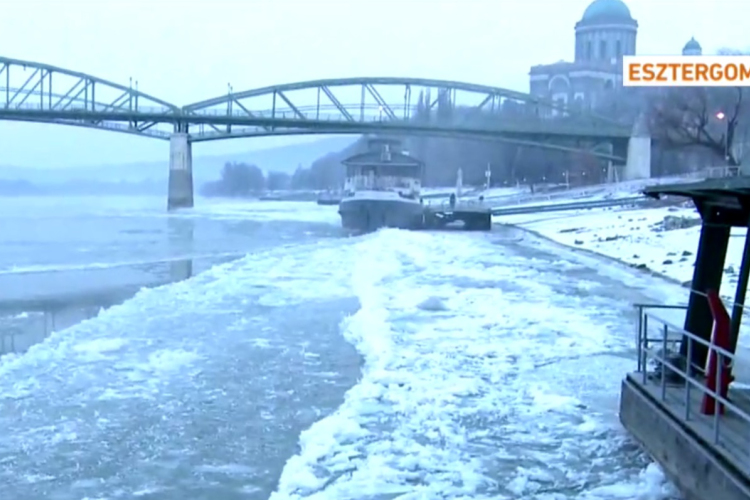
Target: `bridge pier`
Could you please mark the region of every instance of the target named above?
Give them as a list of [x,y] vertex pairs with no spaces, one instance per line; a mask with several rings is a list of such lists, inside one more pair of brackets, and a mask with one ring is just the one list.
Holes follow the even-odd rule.
[[173,210],[183,208],[192,208],[194,204],[193,175],[192,162],[192,146],[187,132],[175,132],[170,138],[170,154],[169,169],[168,192],[168,210]]
[[651,139],[645,115],[641,114],[635,122],[628,144],[627,149],[626,163],[623,174],[623,180],[630,180],[651,179]]

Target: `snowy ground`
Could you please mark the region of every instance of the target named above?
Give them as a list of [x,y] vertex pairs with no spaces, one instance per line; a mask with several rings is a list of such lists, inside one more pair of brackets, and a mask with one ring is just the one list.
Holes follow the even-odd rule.
[[[685,206],[635,210],[614,208],[552,213],[528,214],[496,218],[495,222],[514,224],[533,231],[560,243],[593,251],[641,268],[651,270],[682,283],[691,281],[700,231],[700,217],[694,207]],[[735,229],[732,233],[725,265],[724,294],[732,295],[737,281],[746,231]]]
[[[694,207],[687,206],[636,210],[616,208],[568,212],[530,214],[496,218],[495,222],[509,223],[535,232],[562,244],[591,251],[616,259],[640,269],[658,274],[685,285],[691,283],[700,232],[700,217]],[[728,308],[733,303],[747,230],[737,228],[732,231],[726,258],[721,293]],[[750,322],[745,320],[739,337],[738,358],[735,375],[741,383],[750,383]],[[684,310],[656,311],[657,316],[679,327],[684,323]],[[690,293],[685,289],[677,290],[664,300],[656,303],[673,304],[686,304]],[[749,315],[746,308],[745,319]]]

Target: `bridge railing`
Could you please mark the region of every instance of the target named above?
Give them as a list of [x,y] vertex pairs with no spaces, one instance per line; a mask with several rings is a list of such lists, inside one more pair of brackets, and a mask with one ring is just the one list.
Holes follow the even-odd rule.
[[[373,119],[392,120],[413,118],[417,111],[417,107],[412,105],[392,104],[385,106],[371,103],[347,102],[339,106],[328,103],[295,106],[294,108],[287,106],[248,109],[237,106],[231,110],[227,107],[214,107],[187,111],[186,116],[230,116],[239,117],[252,116],[266,118],[300,118],[301,113],[307,120],[324,119],[329,116],[339,119],[343,116],[342,109],[356,119]],[[506,114],[469,108],[455,114],[453,118],[459,120],[485,117],[494,121],[502,119],[536,121],[599,123],[589,117],[567,116],[546,117],[528,113],[520,113]],[[84,97],[69,97],[64,95],[37,91],[28,91],[30,96],[67,98],[65,110],[91,110],[92,103]],[[174,111],[166,106],[150,106],[140,105],[131,109],[126,106],[113,106],[105,102],[95,102],[95,106],[125,113],[133,111],[148,113]],[[37,101],[26,101],[19,103],[12,103],[0,106],[12,109],[24,109],[31,110],[47,109],[51,107]],[[0,91],[7,90],[0,85]],[[19,90],[11,88],[12,92]]]
[[[750,414],[747,409],[750,405],[747,395],[741,397],[747,404],[740,406],[734,396],[730,398],[722,394],[721,387],[727,381],[720,378],[728,375],[721,369],[716,370],[717,379],[713,389],[706,382],[707,372],[705,366],[697,366],[692,363],[694,350],[702,348],[708,352],[707,360],[714,356],[715,366],[736,366],[737,356],[712,342],[707,341],[666,319],[670,314],[678,318],[683,318],[687,307],[682,305],[665,305],[635,304],[638,315],[637,332],[637,371],[639,383],[671,410],[674,417],[687,423],[704,439],[722,452],[746,464],[750,462],[750,445],[747,441],[747,429],[750,425]],[[713,400],[714,413],[701,411],[707,400]],[[719,410],[723,406],[725,413]]]
[[0,103],[0,115],[4,109],[19,110],[25,110],[30,112],[39,111],[57,111],[71,114],[83,112],[100,112],[115,113],[125,115],[149,114],[152,115],[164,115],[164,118],[177,116],[172,108],[160,106],[147,106],[139,105],[133,108],[125,107],[112,107],[109,103],[100,102],[94,103],[95,109],[91,108],[92,104],[89,102],[87,107],[82,99],[78,100],[73,100],[71,104],[62,109],[56,109],[33,102],[16,103],[6,106]]
[[[114,131],[121,132],[129,132],[134,130],[134,128],[128,124],[123,123],[111,122],[107,122],[105,121],[98,124],[98,128]],[[169,139],[172,133],[164,130],[150,129],[148,135],[159,138],[165,139]]]
[[[239,110],[234,109],[230,111],[223,108],[211,108],[189,111],[190,116],[223,116],[268,118],[320,120],[333,120],[337,121],[348,120],[342,110],[349,114],[354,121],[390,121],[419,120],[414,106],[390,105],[386,108],[378,105],[355,103],[348,103],[340,106],[330,105],[319,105],[299,106],[294,109],[283,107],[261,109]],[[465,113],[458,113],[453,117],[445,119],[428,119],[423,121],[430,123],[440,121],[450,124],[463,123],[480,127],[491,126],[501,122],[526,123],[537,124],[541,123],[558,125],[565,124],[594,126],[607,130],[622,132],[627,129],[623,126],[601,123],[590,117],[580,116],[566,116],[548,117],[527,113],[509,114],[485,112],[474,109],[467,109]]]
[[[113,107],[105,103],[89,103],[73,100],[63,109],[54,109],[42,104],[33,102],[13,103],[6,107],[0,106],[0,118],[3,110],[28,111],[31,119],[35,112],[55,113],[56,119],[64,119],[68,115],[106,113],[117,118],[134,120],[141,116],[146,120],[169,122],[179,119],[189,123],[200,123],[200,117],[220,118],[225,117],[234,119],[238,126],[257,126],[252,123],[259,120],[313,121],[317,122],[402,123],[420,124],[419,119],[415,117],[413,108],[399,107],[389,107],[390,114],[383,111],[383,106],[371,105],[363,106],[359,103],[338,106],[328,105],[255,110],[237,109],[232,110],[212,108],[177,113],[171,108],[155,106]],[[605,124],[598,124],[586,118],[576,117],[543,117],[527,114],[510,115],[496,114],[483,114],[479,111],[444,120],[432,119],[424,121],[425,126],[441,125],[448,129],[459,128],[518,133],[540,133],[606,136],[626,136],[624,128]]]

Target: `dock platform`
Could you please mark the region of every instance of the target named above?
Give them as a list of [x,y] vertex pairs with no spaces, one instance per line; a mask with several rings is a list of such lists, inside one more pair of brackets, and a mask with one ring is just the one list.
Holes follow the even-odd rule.
[[[620,406],[620,419],[623,425],[651,457],[661,465],[668,478],[676,485],[687,500],[703,500],[715,498],[725,500],[750,500],[750,386],[737,383],[731,385],[726,398],[708,388],[703,371],[693,365],[691,370],[686,369],[686,358],[676,354],[687,332],[663,318],[668,315],[658,314],[666,307],[639,305],[638,366],[636,371],[627,374],[622,384]],[[725,413],[705,414],[702,407],[705,397],[714,398],[725,406]],[[702,340],[693,335],[689,343],[690,350],[697,347]],[[735,366],[749,360],[727,355]],[[735,370],[736,376],[744,370]]]
[[433,204],[429,204],[425,206],[423,219],[424,223],[424,229],[451,229],[475,231],[490,231],[492,227],[492,213],[490,207],[481,202],[462,202],[454,205],[447,203]]
[[[668,385],[663,401],[658,384],[642,384],[642,373],[630,373],[622,383],[620,417],[623,424],[649,454],[661,465],[667,476],[689,500],[721,499],[726,500],[746,500],[750,498],[750,478],[748,466],[748,453],[750,449],[750,424],[738,415],[722,415],[717,430],[712,416],[700,414],[701,398],[695,394],[688,405],[684,400],[685,386]],[[732,390],[729,397],[745,412],[750,411],[750,390]],[[742,450],[742,444],[748,445]],[[685,420],[685,415],[692,415]]]
[[[750,496],[750,359],[747,347],[738,341],[741,334],[750,271],[750,178],[741,177],[730,179],[711,179],[694,183],[651,186],[642,192],[650,198],[679,197],[692,200],[702,220],[694,269],[686,306],[638,304],[637,371],[627,375],[622,383],[620,417],[622,424],[660,465],[687,500],[749,500]],[[733,228],[744,228],[747,233],[733,302],[725,301],[720,295],[728,246]]]

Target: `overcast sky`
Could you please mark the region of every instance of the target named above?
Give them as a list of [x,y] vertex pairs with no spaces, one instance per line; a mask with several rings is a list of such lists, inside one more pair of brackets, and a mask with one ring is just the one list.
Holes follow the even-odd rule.
[[[130,77],[138,80],[140,90],[179,105],[227,93],[227,82],[237,90],[310,79],[355,76],[403,76],[450,79],[527,91],[530,65],[573,59],[574,24],[579,20],[589,0],[155,0],[0,0],[0,55],[47,63],[127,84]],[[168,148],[165,142],[112,133],[58,126],[0,122],[0,165],[53,167],[167,159]],[[629,0],[630,10],[639,23],[638,46],[639,54],[675,54],[694,35],[709,54],[722,47],[747,48],[750,44],[745,23],[730,21],[750,16],[748,0]],[[195,156],[263,148],[291,140],[287,139],[240,139],[195,145]]]

